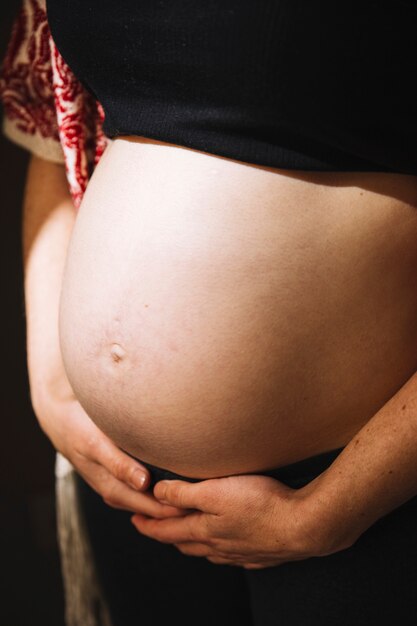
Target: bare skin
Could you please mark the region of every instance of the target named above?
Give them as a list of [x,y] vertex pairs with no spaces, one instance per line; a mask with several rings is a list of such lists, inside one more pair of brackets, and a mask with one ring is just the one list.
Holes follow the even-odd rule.
[[[28,331],[28,362],[32,402],[42,427],[57,449],[70,459],[80,473],[110,506],[135,512],[132,520],[139,531],[159,541],[172,543],[185,554],[247,568],[260,568],[315,556],[323,556],[349,547],[375,521],[417,493],[417,429],[416,424],[417,372],[358,430],[329,469],[302,489],[294,490],[279,482],[265,477],[246,475],[207,480],[197,485],[179,481],[164,481],[157,484],[153,492],[145,491],[148,477],[145,468],[126,454],[95,425],[79,402],[67,378],[58,344],[58,300],[66,249],[76,217],[69,195],[63,167],[33,157],[29,169],[25,197],[23,234],[24,239],[25,290]],[[119,336],[109,346],[108,357],[121,374],[128,354]],[[407,206],[410,190],[403,184],[396,188],[397,195]],[[406,257],[413,250],[406,246],[402,250]],[[411,177],[399,177],[398,183],[406,183]]]
[[61,297],[60,336],[65,369],[76,397],[96,425],[124,450],[145,461],[188,476],[207,478],[257,471],[286,464],[346,444],[417,370],[417,177],[397,174],[345,172],[294,172],[252,165],[144,138],[120,137],[107,149],[93,175],[79,211],[69,247]]
[[220,563],[254,569],[280,565],[286,562],[331,554],[352,547],[359,537],[378,520],[417,495],[417,371],[401,388],[359,431],[327,469],[301,489],[292,489],[279,481],[263,476],[242,475],[210,479],[194,484],[185,481],[171,480],[160,481],[154,486],[153,494],[163,505],[181,507],[187,515],[158,519],[138,513],[132,516],[132,522],[140,532],[156,540],[173,544],[184,554],[206,558],[214,563]]
[[92,421],[78,401],[67,378],[63,364],[58,341],[58,307],[62,276],[68,243],[77,216],[69,192],[64,165],[53,163],[32,154],[28,168],[24,194],[22,231],[25,303],[26,314],[28,371],[32,404],[40,425],[56,449],[69,459],[78,472],[99,495],[112,507],[158,517],[184,513],[174,507],[160,504],[147,489],[149,482],[147,469],[117,447]]

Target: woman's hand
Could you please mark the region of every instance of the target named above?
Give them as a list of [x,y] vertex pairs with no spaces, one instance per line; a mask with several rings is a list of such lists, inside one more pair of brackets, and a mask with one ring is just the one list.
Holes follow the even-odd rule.
[[241,475],[192,483],[177,480],[161,481],[155,485],[154,494],[159,502],[189,510],[185,517],[160,520],[150,519],[142,514],[133,516],[132,521],[139,532],[159,541],[174,544],[184,554],[203,557],[214,563],[242,566],[247,569],[256,569],[279,565],[287,561],[299,560],[328,553],[323,547],[318,526],[316,533],[302,495],[302,490],[295,490],[272,478],[252,475]]
[[55,385],[55,389],[41,394],[32,393],[38,400],[32,403],[40,425],[54,446],[58,450],[73,464],[77,471],[92,488],[112,507],[140,513],[157,518],[185,514],[182,510],[159,503],[151,493],[144,493],[149,484],[149,473],[146,468],[122,451],[94,424],[75,397],[68,382],[61,377],[60,383]]

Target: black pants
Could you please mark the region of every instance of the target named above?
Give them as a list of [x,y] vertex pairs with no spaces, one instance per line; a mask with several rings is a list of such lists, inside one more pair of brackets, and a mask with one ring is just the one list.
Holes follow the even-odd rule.
[[[171,545],[163,544],[139,534],[130,521],[131,514],[111,508],[79,477],[78,482],[80,496],[101,581],[111,612],[114,626],[162,626],[174,622],[186,626],[379,626],[415,626],[417,620],[417,496],[382,518],[363,534],[352,547],[332,555],[285,563],[279,566],[256,570],[213,564],[203,558],[185,556]],[[294,488],[302,487],[328,467],[342,449],[338,449],[264,474],[274,477]],[[174,474],[148,465],[155,482],[164,478],[179,478]]]

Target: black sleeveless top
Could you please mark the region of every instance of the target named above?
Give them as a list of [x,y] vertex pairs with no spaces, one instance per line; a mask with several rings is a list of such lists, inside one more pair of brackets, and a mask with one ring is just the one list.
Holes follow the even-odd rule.
[[140,135],[247,162],[287,169],[350,171],[383,171],[417,175],[417,36],[416,32],[417,2],[413,0],[352,0],[348,2],[324,0],[47,0],[47,13],[51,34],[59,51],[75,75],[102,105],[105,113],[103,131],[110,138],[120,135]]

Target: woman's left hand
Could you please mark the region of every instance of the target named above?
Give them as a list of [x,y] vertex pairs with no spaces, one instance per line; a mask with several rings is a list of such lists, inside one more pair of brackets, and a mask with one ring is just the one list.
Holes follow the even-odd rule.
[[279,565],[287,561],[300,560],[326,553],[321,544],[320,533],[316,535],[306,508],[302,489],[295,490],[272,478],[258,475],[239,475],[216,479],[210,479],[195,483],[177,480],[161,481],[154,486],[154,496],[162,503],[190,510],[186,516],[156,519],[137,514],[131,520],[139,532],[161,542],[173,544],[184,554],[203,557],[214,563],[240,566],[250,570]]

